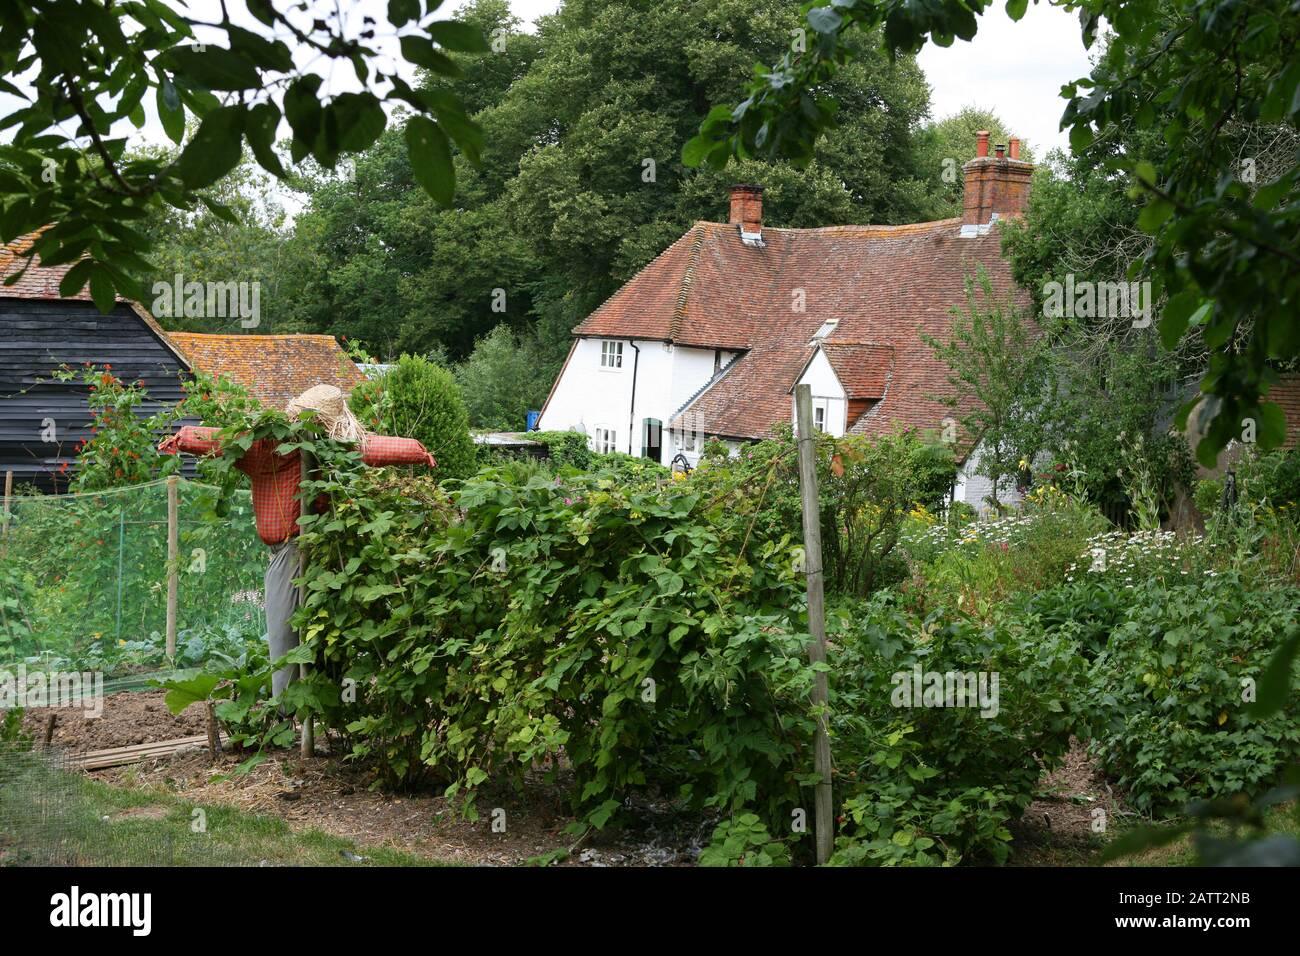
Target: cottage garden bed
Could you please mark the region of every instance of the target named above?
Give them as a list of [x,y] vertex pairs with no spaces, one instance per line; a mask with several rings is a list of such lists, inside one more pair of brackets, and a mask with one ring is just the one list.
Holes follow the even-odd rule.
[[[230,757],[215,785],[191,766],[175,792],[230,801],[300,778],[346,774],[348,790],[376,802],[411,800],[439,823],[412,827],[456,858],[494,862],[592,862],[581,853],[614,844],[622,861],[757,865],[809,862],[812,851],[812,719],[793,443],[787,438],[761,443],[734,459],[712,458],[687,478],[617,455],[548,471],[530,463],[497,462],[461,483],[356,468],[348,452],[300,435],[331,468],[311,491],[330,496],[331,509],[305,523],[309,595],[298,619],[309,640],[295,657],[310,664],[309,678],[286,691],[284,705],[328,727],[331,771],[305,769],[284,751],[294,730],[264,698],[265,661],[255,657],[170,682],[173,706],[214,697],[227,730],[254,755],[239,772]],[[1045,482],[1016,514],[987,523],[935,517],[952,464],[914,434],[874,442],[825,439],[819,449],[828,587],[830,713],[840,865],[923,865],[1027,861],[1056,839],[1090,850],[1141,819],[1178,819],[1193,799],[1264,794],[1300,754],[1295,679],[1284,676],[1282,710],[1263,716],[1249,702],[1277,649],[1295,627],[1294,525],[1275,504],[1249,499],[1198,538],[1119,533],[1093,508]],[[953,673],[981,678],[979,706],[946,706],[942,696],[900,706],[899,675]],[[361,806],[340,796],[335,813],[319,793],[308,800],[263,798],[257,807],[314,806],[339,825]],[[484,842],[485,854],[445,850]]]

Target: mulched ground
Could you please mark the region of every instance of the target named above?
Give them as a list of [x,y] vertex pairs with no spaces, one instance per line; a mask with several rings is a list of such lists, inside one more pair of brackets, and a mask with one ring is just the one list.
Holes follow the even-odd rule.
[[43,739],[49,715],[54,714],[56,721],[52,742],[57,748],[76,753],[162,741],[206,733],[206,722],[199,708],[193,707],[178,716],[173,716],[164,704],[165,691],[123,692],[104,697],[102,716],[92,717],[82,708],[32,708],[24,713],[24,726],[39,741]]
[[672,813],[666,805],[644,804],[637,807],[640,828],[615,834],[591,833],[582,841],[564,829],[572,820],[562,803],[563,784],[547,784],[540,773],[528,780],[522,795],[509,788],[479,793],[479,821],[466,821],[440,793],[391,794],[371,790],[372,774],[335,756],[321,753],[306,762],[293,752],[278,752],[246,774],[234,775],[239,758],[229,754],[214,764],[207,752],[181,754],[132,766],[94,772],[98,778],[119,786],[163,791],[188,799],[282,818],[295,830],[319,830],[355,841],[360,846],[385,846],[433,860],[472,865],[517,865],[559,849],[572,849],[564,865],[623,866],[692,865],[713,825]]
[[[565,829],[572,820],[563,801],[566,780],[548,784],[541,772],[529,776],[522,793],[507,787],[479,794],[480,820],[467,822],[437,790],[405,795],[372,791],[373,773],[326,751],[329,741],[318,740],[318,757],[304,762],[295,751],[277,751],[247,774],[233,774],[243,756],[226,753],[216,761],[205,751],[192,751],[139,764],[93,772],[96,777],[116,785],[166,792],[199,802],[221,805],[282,818],[295,830],[317,829],[355,841],[360,846],[387,846],[430,859],[476,865],[513,865],[562,848],[571,850],[564,865],[621,866],[692,865],[716,821],[677,812],[666,802],[645,801],[634,808],[639,827],[617,833],[591,833],[580,840]],[[1102,839],[1094,830],[1094,808],[1102,808],[1110,826],[1124,813],[1123,806],[1098,775],[1083,746],[1075,742],[1062,768],[1043,778],[1039,796],[1016,825],[1013,865],[1057,865],[1082,862],[1094,854]],[[164,691],[110,694],[98,719],[76,709],[58,709],[54,745],[73,753],[172,739],[204,733],[206,725],[198,707],[173,717],[164,705]],[[26,713],[25,724],[40,740],[50,710],[37,708]]]
[[1106,837],[1094,828],[1099,825],[1108,830],[1128,814],[1121,800],[1098,772],[1084,745],[1073,739],[1062,767],[1044,776],[1039,785],[1039,796],[1031,802],[1022,818],[1012,828],[1016,840],[1011,863],[1017,865],[1047,866],[1081,862],[1095,854]]

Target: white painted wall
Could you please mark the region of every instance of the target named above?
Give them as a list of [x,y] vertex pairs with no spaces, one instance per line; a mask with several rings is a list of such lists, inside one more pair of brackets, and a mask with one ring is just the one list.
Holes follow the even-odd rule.
[[[992,489],[992,483],[987,477],[977,474],[980,456],[983,448],[982,442],[971,451],[962,467],[958,469],[955,487],[954,499],[966,503],[981,513],[991,510],[987,501]],[[1020,501],[1020,496],[1014,485],[1014,479],[1004,478],[999,489],[999,501],[1005,505],[1014,505]]]
[[[817,407],[824,410],[824,431],[834,437],[842,437],[846,432],[847,396],[825,354],[819,349],[800,378],[798,383],[811,385],[815,420]],[[793,395],[791,401],[792,417],[791,422],[797,432]]]
[[[666,427],[674,412],[714,375],[715,351],[680,347],[659,341],[623,340],[622,368],[601,368],[602,340],[597,338],[579,338],[538,426],[543,430],[567,430],[581,425],[592,444],[597,427],[614,429],[617,451],[641,455],[644,419],[658,419],[663,425],[660,462],[667,465],[678,450]],[[635,408],[631,407],[634,369],[636,381]],[[733,353],[724,353],[723,365]],[[697,440],[696,458],[703,439]]]

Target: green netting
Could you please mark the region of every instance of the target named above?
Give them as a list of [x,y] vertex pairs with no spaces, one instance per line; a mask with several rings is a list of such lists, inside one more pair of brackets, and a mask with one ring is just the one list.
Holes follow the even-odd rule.
[[228,513],[217,519],[215,487],[181,480],[178,488],[179,568],[176,661],[166,659],[167,537],[167,486],[161,481],[103,492],[52,496],[14,496],[7,531],[0,544],[0,666],[102,672],[106,679],[124,683],[174,667],[198,666],[219,654],[237,655],[249,638],[258,638],[266,628],[260,594],[267,555],[255,529],[249,492],[240,490],[228,498]]

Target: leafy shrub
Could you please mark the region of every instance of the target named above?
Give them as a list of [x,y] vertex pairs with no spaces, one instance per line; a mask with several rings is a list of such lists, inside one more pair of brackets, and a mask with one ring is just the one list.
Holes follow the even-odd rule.
[[1200,582],[1162,586],[1154,583],[1125,595],[1131,606],[1093,665],[1089,695],[1099,723],[1094,729],[1094,746],[1105,770],[1128,792],[1128,799],[1138,810],[1164,814],[1180,811],[1189,800],[1255,792],[1270,783],[1286,765],[1300,757],[1300,727],[1293,718],[1299,697],[1293,682],[1284,711],[1259,719],[1247,705],[1249,682],[1258,680],[1275,648],[1293,624],[1300,591],[1292,587],[1246,590],[1237,574],[1227,573]]
[[90,428],[91,436],[77,445],[76,488],[80,491],[96,490],[145,482],[162,475],[178,473],[181,465],[174,456],[161,455],[156,448],[157,434],[168,431],[182,416],[181,407],[164,407],[145,417],[149,396],[142,380],[127,384],[112,373],[110,364],[102,367],[88,365],[77,372],[65,366],[54,375],[62,381],[78,381],[87,388],[87,400],[91,417]]
[[1245,500],[1280,511],[1290,512],[1293,519],[1300,515],[1300,448],[1259,453],[1249,449],[1238,464],[1239,493]]
[[471,354],[455,368],[454,374],[465,400],[470,423],[474,428],[521,430],[525,427],[527,410],[540,408],[556,374],[550,363],[539,360],[544,349],[537,341],[524,342],[503,322],[477,341]]
[[580,470],[587,470],[591,465],[595,454],[590,450],[587,435],[574,431],[537,431],[527,433],[528,440],[539,441],[548,446],[550,460],[556,468],[568,466]]
[[605,825],[632,791],[648,789],[674,795],[692,806],[729,812],[747,808],[768,820],[788,819],[789,807],[800,805],[797,752],[807,753],[809,671],[797,617],[802,601],[787,542],[744,541],[744,526],[685,482],[635,481],[606,472],[516,483],[504,472],[487,470],[445,495],[426,479],[340,470],[315,486],[334,500],[331,514],[309,520],[301,540],[309,555],[308,604],[298,613],[316,657],[309,682],[323,689],[354,679],[358,700],[319,705],[327,721],[356,735],[355,755],[375,760],[389,786],[411,785],[428,772],[448,783],[448,795],[464,794],[469,813],[478,787],[495,775],[519,778],[529,768],[564,753],[574,772],[573,808],[592,825]]
[[787,846],[782,842],[774,839],[758,816],[752,813],[742,813],[720,823],[713,833],[711,844],[700,853],[698,864],[707,867],[768,867],[789,865],[790,857]]
[[364,383],[353,391],[348,404],[369,429],[386,434],[417,439],[432,453],[437,462],[437,476],[441,479],[466,477],[476,469],[476,451],[469,433],[468,416],[457,385],[450,372],[419,356],[402,355],[398,362],[380,378]]
[[[1077,706],[1087,668],[1070,641],[1015,626],[982,627],[964,618],[920,617],[908,612],[895,595],[882,594],[868,602],[841,607],[832,617],[831,704],[838,786],[844,795],[843,828],[834,859],[835,864],[916,865],[952,864],[960,860],[1006,860],[1012,836],[1006,825],[1021,814],[1034,795],[1041,772],[1058,764],[1078,723]],[[897,675],[912,675],[919,666],[924,673],[982,673],[998,676],[996,705],[983,712],[977,707],[896,707]]]
[[920,582],[905,588],[921,610],[943,606],[989,620],[1002,602],[1022,593],[1047,589],[1059,583],[1086,550],[1089,540],[1109,524],[1092,506],[1062,494],[1054,493],[1027,498],[1019,511],[995,519],[969,522],[919,523],[904,537],[903,549],[912,564],[913,576]]
[[[895,550],[901,538],[906,514],[919,503],[937,509],[950,487],[956,469],[949,448],[927,443],[914,431],[872,438],[853,435],[837,439],[819,432],[816,447],[824,562],[828,589],[861,597],[902,578],[906,566]],[[797,448],[788,426],[781,426],[776,438],[744,447],[736,458],[706,459],[691,476],[691,482],[707,489],[705,493],[728,501],[732,513],[750,515],[754,533],[771,539],[784,536],[802,541],[802,511],[798,477]]]

